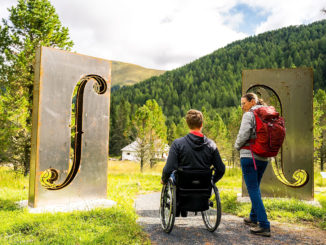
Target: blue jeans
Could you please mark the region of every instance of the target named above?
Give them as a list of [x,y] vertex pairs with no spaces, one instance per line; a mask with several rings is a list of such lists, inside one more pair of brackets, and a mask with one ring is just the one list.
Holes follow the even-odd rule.
[[241,158],[240,160],[244,179],[246,184],[249,196],[251,200],[252,206],[250,215],[250,219],[254,222],[259,222],[260,227],[265,228],[270,228],[270,223],[267,218],[266,212],[262,201],[260,189],[260,183],[263,175],[268,163],[267,161],[262,161],[256,160],[257,172],[254,168],[253,158]]

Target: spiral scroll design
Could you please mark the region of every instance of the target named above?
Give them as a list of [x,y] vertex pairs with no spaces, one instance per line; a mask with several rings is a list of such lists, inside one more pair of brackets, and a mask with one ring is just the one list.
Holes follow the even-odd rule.
[[299,169],[294,172],[292,177],[295,181],[296,182],[292,183],[286,179],[285,175],[284,174],[283,166],[278,166],[276,157],[273,161],[272,159],[272,167],[275,175],[279,181],[287,186],[295,188],[298,188],[303,186],[308,183],[309,179],[309,175],[305,170]]
[[72,150],[74,154],[73,162],[71,166],[69,166],[68,173],[66,179],[60,184],[55,183],[59,176],[59,170],[52,168],[47,169],[41,173],[40,180],[42,186],[49,190],[58,190],[63,188],[69,185],[73,180],[76,176],[80,167],[82,146],[82,133],[83,135],[82,127],[83,105],[84,88],[85,88],[87,82],[93,78],[96,82],[93,86],[93,90],[99,95],[104,94],[107,90],[107,82],[100,76],[91,74],[83,77],[75,86],[72,98],[72,104],[75,104],[75,108],[72,107],[72,113],[71,111],[72,119],[72,124],[74,120],[74,125],[71,130],[71,139],[73,143],[74,149]]

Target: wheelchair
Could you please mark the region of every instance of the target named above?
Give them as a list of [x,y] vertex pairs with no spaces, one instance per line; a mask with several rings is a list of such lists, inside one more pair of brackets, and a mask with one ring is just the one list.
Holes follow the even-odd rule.
[[162,187],[159,212],[160,214],[161,226],[166,233],[170,233],[173,228],[175,219],[181,211],[182,216],[186,216],[187,212],[195,212],[195,216],[200,211],[204,222],[204,223],[208,231],[213,232],[216,230],[220,223],[221,219],[221,204],[218,189],[212,180],[212,176],[214,169],[209,170],[187,169],[179,169],[170,175],[176,178],[170,177],[167,184]]

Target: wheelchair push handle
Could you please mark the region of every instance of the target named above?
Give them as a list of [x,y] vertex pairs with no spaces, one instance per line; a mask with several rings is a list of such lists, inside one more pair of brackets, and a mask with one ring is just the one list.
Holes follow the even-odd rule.
[[171,180],[172,184],[175,185],[176,185],[176,176],[177,170],[174,170],[171,174],[169,180]]
[[[174,170],[171,174],[169,178],[169,179],[173,185],[176,185],[177,180],[177,176],[178,170]],[[214,178],[214,173],[216,170],[217,169],[213,167],[211,168],[210,169],[212,175],[211,176],[211,180],[210,182],[213,187],[215,185]],[[168,183],[164,183],[165,186]],[[182,169],[179,169],[179,171],[181,170],[182,172]]]

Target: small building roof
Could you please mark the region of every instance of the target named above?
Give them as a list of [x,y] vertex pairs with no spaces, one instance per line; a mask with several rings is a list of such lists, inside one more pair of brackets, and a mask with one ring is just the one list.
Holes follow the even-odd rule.
[[138,143],[139,142],[135,141],[130,144],[122,148],[121,151],[137,151],[138,145]]
[[[128,145],[122,148],[121,151],[125,151],[136,152],[138,149],[139,144],[137,140]],[[166,144],[165,143],[164,151],[169,151],[169,146]]]

